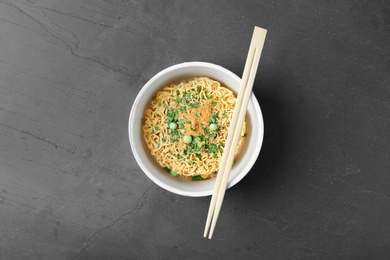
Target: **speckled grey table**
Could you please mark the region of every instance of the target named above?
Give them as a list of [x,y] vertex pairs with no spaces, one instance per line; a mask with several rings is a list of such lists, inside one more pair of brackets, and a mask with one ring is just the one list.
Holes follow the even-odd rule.
[[[390,259],[390,1],[194,1],[34,0],[0,0],[0,259]],[[227,192],[213,240],[204,239],[202,235],[210,198],[188,198],[166,192],[150,181],[139,168],[130,149],[127,132],[127,120],[133,101],[144,83],[159,71],[171,65],[187,61],[206,61],[221,65],[241,76],[254,25],[269,29],[253,92],[261,105],[265,122],[265,140],[259,159],[247,177]]]

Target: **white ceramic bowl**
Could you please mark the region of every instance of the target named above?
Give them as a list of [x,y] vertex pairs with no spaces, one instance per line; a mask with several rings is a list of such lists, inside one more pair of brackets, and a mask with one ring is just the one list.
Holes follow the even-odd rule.
[[[221,82],[221,84],[230,89],[237,95],[241,79],[236,75],[230,71],[220,66],[211,63],[199,62],[188,62],[169,67],[160,72],[150,79],[143,87],[136,98],[134,102],[130,113],[128,129],[131,148],[135,158],[140,167],[151,180],[161,187],[171,192],[186,196],[196,197],[212,195],[215,184],[215,178],[201,181],[190,181],[171,176],[160,166],[152,155],[144,140],[142,127],[144,111],[149,105],[152,98],[161,88],[170,83],[183,79],[187,79],[197,76],[205,76]],[[243,147],[231,171],[228,186],[229,188],[238,183],[251,169],[258,157],[262,145],[264,130],[263,117],[258,103],[253,93],[249,102],[246,118],[247,132],[245,142]]]

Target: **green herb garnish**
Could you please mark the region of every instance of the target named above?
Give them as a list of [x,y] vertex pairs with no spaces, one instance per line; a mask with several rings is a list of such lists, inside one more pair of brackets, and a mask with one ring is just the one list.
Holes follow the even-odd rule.
[[211,125],[210,123],[209,129],[213,131],[217,130],[218,128],[217,124],[213,123]]
[[199,176],[193,176],[192,179],[192,181],[199,181],[203,179]]
[[218,113],[216,113],[212,116],[211,121],[211,123],[216,123],[216,121],[218,117]]
[[176,177],[178,174],[175,172],[171,170],[170,173],[172,176]]
[[211,134],[208,136],[212,139],[216,138],[217,134]]
[[218,152],[218,148],[216,144],[210,144],[209,147],[209,151],[212,153],[217,153]]
[[179,109],[181,112],[186,113],[187,111],[186,107],[184,106],[180,106]]

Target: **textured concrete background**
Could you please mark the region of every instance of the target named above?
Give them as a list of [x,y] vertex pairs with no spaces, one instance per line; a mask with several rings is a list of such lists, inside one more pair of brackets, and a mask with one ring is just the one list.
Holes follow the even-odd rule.
[[[390,259],[390,1],[221,1],[10,0],[0,0],[0,259]],[[208,61],[224,66],[241,76],[254,25],[269,29],[254,88],[263,111],[265,123],[265,140],[260,156],[251,172],[237,185],[227,192],[213,240],[204,239],[202,235],[210,198],[188,198],[169,193],[158,187],[145,176],[133,158],[127,137],[127,120],[133,101],[144,83],[159,71],[171,65],[187,61]]]

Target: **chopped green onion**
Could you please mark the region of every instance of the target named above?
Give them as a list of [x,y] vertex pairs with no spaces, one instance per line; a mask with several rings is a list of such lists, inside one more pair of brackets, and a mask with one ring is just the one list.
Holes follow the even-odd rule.
[[185,125],[185,120],[184,119],[180,119],[179,124],[180,122],[180,128],[184,129],[185,128],[184,123]]
[[217,153],[218,152],[218,148],[216,144],[210,144],[209,147],[209,151],[213,153]]
[[213,123],[214,124],[210,124],[209,129],[213,131],[214,131],[218,129],[218,126],[217,125]]
[[192,137],[188,135],[184,136],[183,139],[184,143],[188,144],[192,142]]
[[192,181],[199,181],[203,179],[198,175],[199,176],[194,176],[192,177]]
[[162,168],[167,172],[171,174],[172,176],[176,176],[179,175],[175,172],[171,170],[167,167]]
[[168,118],[167,121],[168,124],[172,122],[173,122],[177,121],[179,114],[177,110],[176,112],[173,108],[169,108],[168,112],[167,113]]
[[175,172],[171,170],[170,173],[171,175],[176,177],[178,174]]
[[215,113],[212,117],[211,122],[214,123],[215,123],[217,118],[218,118],[218,113]]
[[198,108],[199,106],[199,102],[195,101],[194,103],[190,104],[189,105],[190,108]]

